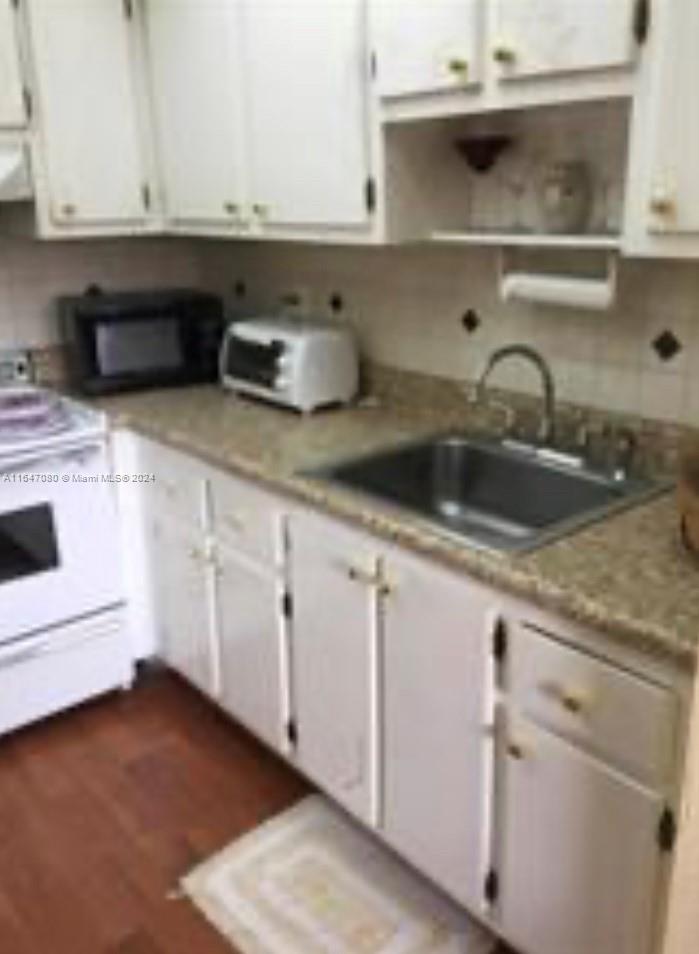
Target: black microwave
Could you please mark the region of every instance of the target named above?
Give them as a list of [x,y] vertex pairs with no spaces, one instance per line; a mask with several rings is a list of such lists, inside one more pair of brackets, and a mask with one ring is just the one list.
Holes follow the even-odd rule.
[[224,329],[224,308],[222,299],[215,295],[194,290],[174,289],[164,291],[104,293],[94,289],[79,297],[63,297],[58,300],[59,319],[72,388],[86,395],[98,395],[137,389],[214,381],[218,378],[219,353]]

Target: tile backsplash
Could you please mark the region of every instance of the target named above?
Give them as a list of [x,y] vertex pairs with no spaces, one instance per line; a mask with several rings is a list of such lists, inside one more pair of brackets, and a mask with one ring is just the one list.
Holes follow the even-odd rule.
[[[455,379],[474,379],[491,350],[506,343],[525,342],[539,349],[550,361],[561,397],[572,402],[667,421],[678,421],[699,427],[699,263],[621,261],[618,300],[613,312],[599,313],[501,302],[497,289],[498,256],[494,250],[438,247],[348,248],[289,245],[227,245],[219,241],[198,244],[201,281],[231,296],[241,311],[275,307],[286,292],[300,291],[315,312],[330,313],[333,295],[342,299],[342,314],[356,329],[365,355],[382,364]],[[528,393],[541,387],[535,373],[524,362],[512,361],[495,371],[494,384]]]
[[191,241],[143,238],[145,239],[62,242],[43,242],[11,238],[0,238],[0,347],[15,346],[46,348],[58,343],[58,328],[51,301],[60,295],[79,293],[91,284],[97,284],[107,290],[164,286],[184,286],[198,283],[198,264]]
[[[273,243],[269,245],[154,238],[53,243],[1,238],[0,243],[0,347],[14,345],[45,348],[57,343],[57,326],[50,302],[58,295],[77,292],[94,283],[107,289],[199,285],[224,292],[237,310],[252,311],[277,307],[283,295],[296,291],[315,313],[336,312],[355,327],[365,354],[377,363],[458,380],[474,380],[490,351],[504,343],[526,342],[540,349],[552,365],[561,398],[577,403],[699,427],[699,263],[625,261],[621,263],[619,298],[614,311],[601,314],[500,302],[497,291],[498,254],[493,250],[438,247],[348,248]],[[524,362],[513,361],[498,368],[493,384],[529,393],[539,389],[538,378]]]

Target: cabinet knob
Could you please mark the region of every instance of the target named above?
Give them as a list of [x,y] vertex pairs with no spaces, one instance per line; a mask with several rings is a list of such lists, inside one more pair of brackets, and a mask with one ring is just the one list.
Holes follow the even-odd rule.
[[512,760],[523,761],[527,755],[527,751],[525,747],[522,743],[515,741],[510,741],[507,745],[507,753]]
[[671,194],[667,190],[658,189],[652,194],[649,205],[650,210],[653,215],[666,217],[675,213],[675,202]]
[[240,212],[240,204],[233,202],[225,202],[223,205],[223,209],[225,213],[231,216],[238,216]]
[[560,694],[560,701],[563,708],[568,712],[575,715],[583,714],[587,706],[587,701],[583,694],[577,693],[573,691],[563,690]]
[[266,219],[269,213],[269,208],[267,205],[260,203],[255,203],[252,207],[253,214],[260,219]]
[[63,216],[68,217],[73,217],[77,214],[77,209],[75,205],[71,203],[66,203],[61,206],[61,212]]
[[517,58],[516,52],[512,47],[505,45],[499,45],[493,48],[492,54],[493,60],[500,65],[507,66],[513,65]]
[[447,68],[450,74],[458,80],[463,82],[468,79],[469,71],[469,63],[467,59],[455,57],[448,60],[447,64]]

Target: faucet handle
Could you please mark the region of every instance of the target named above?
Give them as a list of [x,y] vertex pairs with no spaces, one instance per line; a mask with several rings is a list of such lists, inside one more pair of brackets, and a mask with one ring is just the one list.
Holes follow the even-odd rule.
[[464,384],[464,391],[468,404],[476,408],[483,408],[486,412],[490,410],[500,412],[503,416],[503,422],[500,428],[505,435],[511,435],[515,429],[516,419],[516,412],[511,406],[502,400],[485,395],[481,386],[477,383],[469,383]]

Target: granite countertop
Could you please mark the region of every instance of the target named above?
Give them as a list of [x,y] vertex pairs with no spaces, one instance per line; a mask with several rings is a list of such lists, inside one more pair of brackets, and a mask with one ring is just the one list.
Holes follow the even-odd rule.
[[[504,555],[485,552],[444,537],[417,520],[320,481],[301,476],[300,471],[455,426],[455,414],[446,415],[439,403],[391,401],[305,417],[225,394],[213,385],[109,397],[99,402],[113,422],[202,457],[210,463],[261,482],[272,489],[317,506],[452,567],[459,568],[479,579],[648,652],[693,667],[699,640],[699,571],[678,542],[676,507],[671,493],[590,526],[533,552],[520,555]],[[458,410],[460,426],[469,426],[467,405],[462,401]]]

